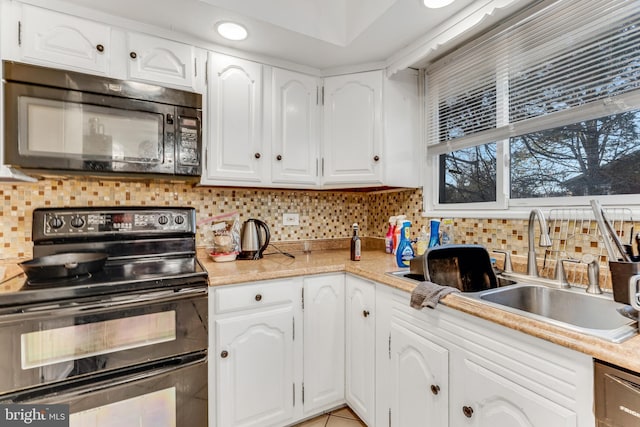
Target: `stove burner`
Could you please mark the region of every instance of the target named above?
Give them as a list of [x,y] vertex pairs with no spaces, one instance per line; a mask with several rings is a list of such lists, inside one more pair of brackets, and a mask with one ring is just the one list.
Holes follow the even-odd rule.
[[80,284],[85,281],[92,277],[92,273],[83,274],[67,277],[42,280],[28,279],[26,282],[27,286],[32,287],[53,287]]

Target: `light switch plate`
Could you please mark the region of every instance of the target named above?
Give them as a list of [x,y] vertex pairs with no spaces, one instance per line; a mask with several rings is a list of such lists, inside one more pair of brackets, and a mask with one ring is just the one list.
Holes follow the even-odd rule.
[[299,214],[297,213],[284,213],[283,216],[283,225],[286,226],[295,226],[299,225]]

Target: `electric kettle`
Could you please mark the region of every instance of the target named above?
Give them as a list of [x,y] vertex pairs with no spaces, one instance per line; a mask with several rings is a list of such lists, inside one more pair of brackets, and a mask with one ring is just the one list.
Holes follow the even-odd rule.
[[[256,219],[249,219],[243,223],[241,230],[241,251],[237,259],[246,260],[256,260],[261,258],[270,241],[270,232],[267,224],[260,220]],[[259,229],[263,229],[263,233],[260,233]],[[262,235],[260,235],[264,234],[264,239]]]

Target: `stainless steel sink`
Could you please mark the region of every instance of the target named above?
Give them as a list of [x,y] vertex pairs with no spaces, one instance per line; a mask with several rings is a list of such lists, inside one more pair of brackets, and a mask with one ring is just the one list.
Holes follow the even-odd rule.
[[[424,281],[425,279],[423,275],[419,274],[411,273],[409,269],[404,269],[396,271],[385,273],[390,276],[400,278],[414,283]],[[507,277],[496,276],[498,288],[499,287],[507,286],[516,283],[516,282]],[[463,291],[462,291],[464,293],[468,293]]]
[[616,302],[606,296],[597,296],[586,294],[583,289],[556,289],[538,285],[524,284],[517,284],[509,286],[473,293],[462,294],[500,309],[597,337],[613,342],[621,342],[637,334],[637,313],[628,306]]
[[[498,275],[498,287],[478,292],[463,292],[458,295],[470,298],[492,307],[588,335],[597,337],[617,344],[638,334],[637,312],[629,306],[615,302],[609,294],[597,295],[586,294],[583,288],[560,289],[547,286],[541,278],[535,284],[510,281],[511,277],[502,277]],[[407,269],[386,273],[392,276],[416,282],[425,279],[412,273]]]
[[409,269],[404,269],[396,271],[390,272],[385,273],[388,275],[399,278],[411,281],[415,283],[416,282],[424,281],[424,276],[420,274],[417,274],[411,273]]

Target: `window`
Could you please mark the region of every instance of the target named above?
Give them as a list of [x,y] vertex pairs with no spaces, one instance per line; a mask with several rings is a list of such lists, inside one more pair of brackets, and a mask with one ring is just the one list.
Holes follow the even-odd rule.
[[640,194],[640,110],[621,113],[550,129],[517,136],[510,139],[511,199],[550,197],[583,196],[622,194]]
[[620,203],[636,203],[640,192],[640,112],[640,2],[629,0],[597,1],[548,0],[535,6],[486,35],[443,57],[427,69],[427,152],[432,179],[439,182],[427,203],[428,209],[506,208],[531,204],[541,205],[586,204],[592,195],[613,197]]

